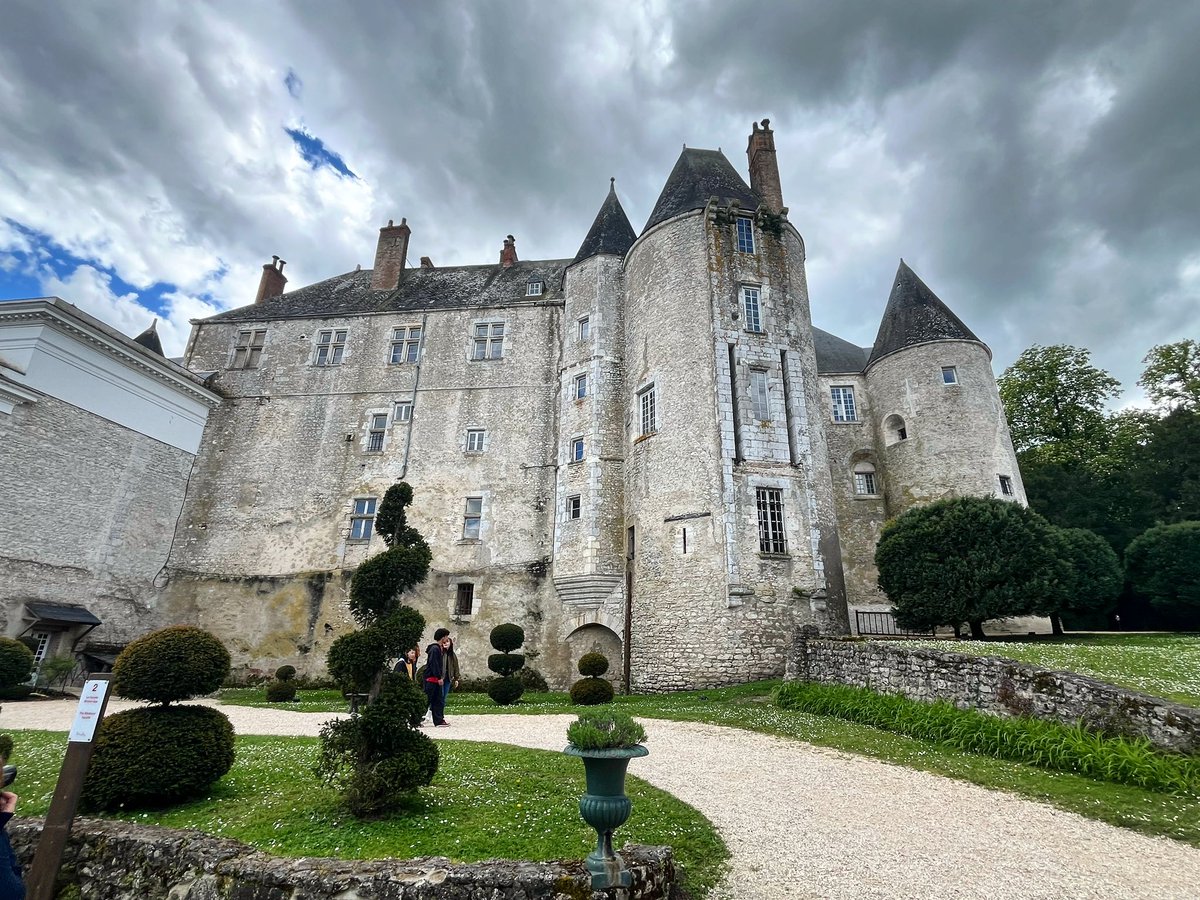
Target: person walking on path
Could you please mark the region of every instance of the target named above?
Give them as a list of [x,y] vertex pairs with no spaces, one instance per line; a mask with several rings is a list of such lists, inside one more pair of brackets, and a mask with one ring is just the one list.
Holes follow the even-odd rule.
[[452,689],[457,689],[460,682],[460,672],[458,659],[452,637],[447,637],[448,645],[444,654],[444,662],[445,676],[443,682],[443,705],[448,700],[448,696]]
[[426,662],[424,687],[429,703],[430,711],[435,728],[450,724],[444,719],[444,707],[445,695],[443,691],[443,685],[446,677],[445,652],[449,645],[449,630],[443,627],[434,631],[434,641],[426,648],[427,664]]

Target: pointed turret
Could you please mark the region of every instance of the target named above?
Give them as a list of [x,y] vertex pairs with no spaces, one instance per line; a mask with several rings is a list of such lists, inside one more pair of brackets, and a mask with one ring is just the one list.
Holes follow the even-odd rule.
[[152,351],[160,356],[165,356],[161,342],[156,328],[157,318],[155,318],[149,327],[132,339],[137,343]]
[[727,206],[734,199],[749,212],[753,212],[761,202],[720,150],[702,150],[685,148],[670,175],[642,233],[658,224],[688,211],[704,208],[712,197],[716,197],[719,203]]
[[623,257],[636,240],[636,235],[618,198],[615,189],[615,178],[610,178],[610,190],[598,213],[573,262],[577,263],[590,257],[602,254],[610,254]]
[[958,340],[982,343],[971,331],[924,283],[901,258],[892,289],[868,363],[872,364],[881,358],[902,349],[919,344],[938,341]]

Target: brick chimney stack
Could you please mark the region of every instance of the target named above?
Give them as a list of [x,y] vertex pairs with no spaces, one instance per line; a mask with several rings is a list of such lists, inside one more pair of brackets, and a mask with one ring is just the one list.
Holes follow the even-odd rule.
[[397,226],[390,219],[388,225],[380,229],[376,255],[370,283],[372,289],[391,291],[398,287],[405,263],[411,230],[406,223],[406,218]]
[[509,234],[505,239],[503,248],[500,255],[500,265],[505,268],[511,267],[518,259],[515,247],[515,239],[513,235]]
[[272,255],[273,262],[269,264],[264,264],[259,286],[255,300],[255,304],[260,304],[266,300],[282,295],[288,279],[282,274],[286,261],[280,259],[277,255]]
[[765,206],[773,213],[780,214],[783,210],[782,194],[773,133],[769,126],[769,119],[762,119],[761,128],[758,123],[754,123],[752,133],[749,137],[747,150],[751,188],[762,200]]

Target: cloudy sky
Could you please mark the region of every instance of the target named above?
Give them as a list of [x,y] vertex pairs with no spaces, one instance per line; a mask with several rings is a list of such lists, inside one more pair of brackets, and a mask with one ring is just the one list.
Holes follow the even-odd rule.
[[6,0],[0,51],[0,299],[56,294],[132,334],[158,316],[167,353],[181,353],[191,319],[252,301],[261,265],[275,252],[285,258],[293,287],[372,263],[378,226],[404,215],[413,229],[410,259],[428,255],[439,265],[495,261],[505,234],[514,233],[521,258],[573,257],[614,176],[624,208],[639,232],[683,145],[722,149],[742,174],[751,121],[769,116],[775,130],[785,203],[806,241],[814,323],[860,344],[871,344],[900,256],[994,349],[997,373],[1034,342],[1083,345],[1137,397],[1141,357],[1154,345],[1200,334],[1200,3],[1150,2],[792,2],[398,3],[209,3]]

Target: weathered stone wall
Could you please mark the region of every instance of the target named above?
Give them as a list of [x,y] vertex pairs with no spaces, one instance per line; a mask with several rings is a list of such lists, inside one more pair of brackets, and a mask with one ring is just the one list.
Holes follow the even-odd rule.
[[788,667],[789,679],[865,687],[883,694],[899,694],[921,702],[947,701],[963,709],[971,708],[1002,716],[1028,715],[1071,725],[1081,720],[1088,726],[1106,732],[1145,737],[1160,748],[1187,753],[1200,753],[1200,710],[1117,687],[1072,673],[1058,672],[997,657],[979,657],[926,649],[913,649],[873,643],[816,641],[797,639]]
[[[617,892],[593,892],[583,863],[537,863],[496,861],[474,864],[454,863],[438,856],[409,860],[352,861],[308,858],[288,859],[269,856],[240,843],[192,832],[98,820],[77,819],[65,854],[59,889],[77,887],[79,900],[272,900],[295,897],[318,900],[494,900],[501,897],[507,900],[599,900]],[[635,878],[629,900],[667,900],[677,879],[670,848],[630,846],[620,852]],[[41,829],[41,820],[15,820],[7,827],[17,856],[28,867]]]

